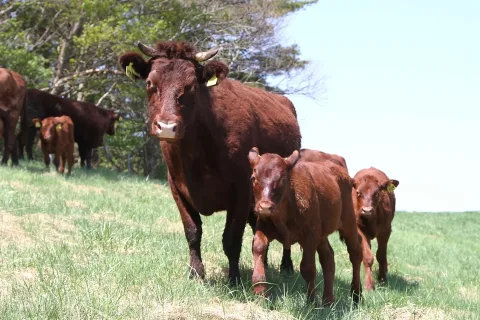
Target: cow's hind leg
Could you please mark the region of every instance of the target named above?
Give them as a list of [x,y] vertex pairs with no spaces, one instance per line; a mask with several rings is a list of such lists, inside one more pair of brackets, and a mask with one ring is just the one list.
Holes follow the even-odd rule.
[[388,281],[386,275],[388,270],[387,255],[387,247],[388,241],[391,233],[391,229],[381,233],[377,236],[378,246],[377,252],[376,255],[379,265],[379,270],[378,279],[380,282],[384,282]]
[[204,279],[205,277],[205,271],[201,256],[202,221],[198,212],[181,196],[171,178],[170,174],[168,174],[168,179],[172,194],[179,210],[189,248],[190,260],[190,278],[197,277]]
[[333,286],[334,282],[335,266],[334,253],[332,248],[327,238],[321,240],[321,242],[317,249],[319,256],[319,260],[322,267],[323,276],[324,280],[324,290],[323,294],[322,303],[326,305],[330,305],[333,304],[334,300]]
[[231,193],[230,202],[227,211],[227,215],[225,227],[222,240],[224,253],[226,254],[229,261],[229,279],[231,286],[240,283],[239,260],[241,251],[242,241],[244,231],[251,205],[251,194],[248,179],[244,182],[239,183],[232,188]]

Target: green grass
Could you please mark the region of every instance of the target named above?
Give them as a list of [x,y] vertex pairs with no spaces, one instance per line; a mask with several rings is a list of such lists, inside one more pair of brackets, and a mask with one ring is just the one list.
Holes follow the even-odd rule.
[[[301,252],[298,246],[293,247],[295,273],[290,277],[278,273],[282,247],[275,242],[269,254],[271,265],[266,278],[271,284],[269,301],[255,296],[251,289],[252,255],[250,250],[252,235],[250,228],[246,229],[241,261],[243,286],[231,289],[226,283],[227,260],[222,251],[221,240],[225,216],[222,212],[204,219],[203,255],[207,273],[206,281],[188,280],[188,250],[177,210],[166,184],[99,170],[87,173],[74,167],[73,177],[66,178],[45,170],[40,163],[30,164],[22,163],[21,168],[0,167],[0,319],[7,319],[313,319],[317,318],[342,319],[480,319],[480,258],[480,213],[396,213],[389,249],[389,283],[370,293],[364,293],[364,301],[355,309],[348,294],[351,270],[346,249],[335,234],[330,237],[335,252],[336,266],[335,291],[337,302],[334,307],[314,309],[305,303],[305,285],[298,270]],[[317,294],[321,296],[323,286],[321,268],[317,263]]]

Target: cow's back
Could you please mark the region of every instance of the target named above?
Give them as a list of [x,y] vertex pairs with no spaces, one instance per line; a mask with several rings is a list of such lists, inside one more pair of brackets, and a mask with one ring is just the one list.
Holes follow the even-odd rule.
[[315,162],[330,161],[338,165],[343,167],[348,171],[347,165],[345,159],[341,156],[320,151],[316,150],[308,149],[301,149],[300,152],[300,161]]
[[23,78],[17,73],[13,71],[4,68],[0,68],[0,116],[6,117],[7,113],[11,115],[18,116],[20,115],[23,106],[24,96],[25,96],[26,84]]
[[276,153],[284,157],[288,156],[295,150],[299,150],[301,145],[301,137],[294,107],[290,100],[283,96],[267,92],[260,89],[249,87],[235,80],[225,79],[217,86],[212,88],[210,92],[210,102],[206,106],[212,108],[213,119],[206,120],[215,128],[212,134],[217,136],[219,143],[225,145],[229,158],[245,167],[246,171],[250,170],[246,156],[251,148],[255,146],[267,153]]

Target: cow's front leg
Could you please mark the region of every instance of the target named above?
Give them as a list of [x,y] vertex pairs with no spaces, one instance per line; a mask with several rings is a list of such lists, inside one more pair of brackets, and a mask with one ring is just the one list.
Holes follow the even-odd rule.
[[258,227],[255,233],[253,242],[253,246],[254,268],[252,278],[252,283],[254,287],[254,292],[258,294],[264,294],[266,290],[266,281],[265,270],[266,266],[264,262],[268,247],[269,240],[265,234],[263,229],[261,225],[263,221],[259,220],[258,223]]
[[237,184],[232,187],[230,201],[227,210],[227,217],[223,237],[223,249],[229,261],[229,280],[231,285],[234,285],[240,282],[239,261],[243,235],[250,210],[251,204],[251,188],[249,184],[249,180],[245,178],[245,181]]
[[205,277],[205,271],[201,256],[202,221],[199,214],[184,198],[178,191],[171,177],[170,173],[168,173],[168,179],[171,189],[173,197],[178,207],[184,228],[185,235],[188,243],[190,256],[190,278],[197,277],[204,279]]
[[87,169],[91,169],[92,167],[91,168],[92,152],[93,152],[92,148],[86,148],[86,167]]

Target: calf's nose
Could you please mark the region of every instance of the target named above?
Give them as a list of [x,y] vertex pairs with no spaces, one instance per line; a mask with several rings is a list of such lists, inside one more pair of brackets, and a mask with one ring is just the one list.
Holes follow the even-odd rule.
[[367,216],[372,214],[373,212],[373,207],[369,206],[370,207],[363,207],[362,210],[362,214]]
[[260,212],[263,213],[269,213],[271,211],[272,207],[272,203],[269,201],[260,201],[259,204]]

